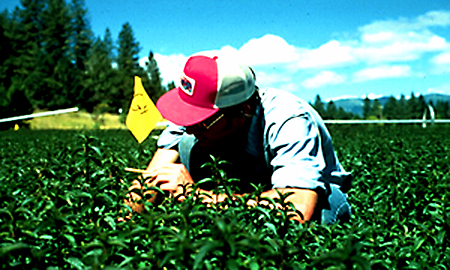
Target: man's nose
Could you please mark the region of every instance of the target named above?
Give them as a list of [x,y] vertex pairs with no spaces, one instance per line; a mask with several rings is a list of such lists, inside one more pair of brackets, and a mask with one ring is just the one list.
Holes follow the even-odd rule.
[[195,125],[191,126],[185,127],[185,130],[187,134],[194,135],[197,133],[197,135],[200,131],[200,127],[199,129],[198,125]]

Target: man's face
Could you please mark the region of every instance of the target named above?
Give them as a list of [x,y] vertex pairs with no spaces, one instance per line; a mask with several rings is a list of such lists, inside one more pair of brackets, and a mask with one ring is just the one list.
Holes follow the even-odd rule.
[[[212,147],[216,145],[226,139],[236,134],[236,133],[243,125],[243,121],[241,121],[237,118],[233,118],[227,117],[220,111],[202,122],[195,125],[185,127],[187,133],[195,136],[198,140],[198,144],[202,147]],[[231,120],[231,125],[227,123]]]

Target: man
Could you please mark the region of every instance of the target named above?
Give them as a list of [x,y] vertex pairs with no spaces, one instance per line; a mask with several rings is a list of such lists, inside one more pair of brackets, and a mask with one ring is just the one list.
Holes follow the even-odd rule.
[[[317,220],[323,223],[332,223],[350,218],[350,207],[345,193],[350,184],[351,175],[342,168],[334,151],[329,133],[317,112],[307,103],[289,93],[277,89],[259,90],[255,85],[255,75],[249,67],[241,65],[225,57],[198,54],[189,58],[185,65],[181,80],[180,86],[164,94],[157,102],[157,106],[162,115],[172,123],[162,133],[158,142],[159,147],[146,170],[152,173],[143,176],[151,176],[151,185],[157,185],[163,190],[176,195],[182,192],[182,185],[191,184],[211,175],[210,171],[201,165],[211,160],[210,155],[230,162],[225,169],[228,177],[240,179],[238,186],[242,193],[252,191],[250,183],[263,185],[266,189],[261,196],[275,198],[279,196],[277,191],[294,193],[287,198],[304,217],[296,216],[296,220]],[[212,194],[211,187],[201,187],[202,191]],[[132,188],[141,186],[136,182]]]

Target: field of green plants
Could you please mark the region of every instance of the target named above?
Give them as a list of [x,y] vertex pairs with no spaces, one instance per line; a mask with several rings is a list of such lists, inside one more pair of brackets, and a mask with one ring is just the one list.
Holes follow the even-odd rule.
[[[436,125],[428,128],[401,126],[330,126],[338,155],[345,168],[355,175],[354,185],[348,195],[354,214],[350,223],[327,226],[311,222],[300,224],[290,220],[287,211],[261,205],[250,209],[245,202],[249,199],[259,199],[259,192],[211,206],[200,203],[195,194],[187,193],[184,202],[176,202],[171,198],[165,198],[157,205],[148,204],[146,213],[133,215],[132,220],[118,223],[117,218],[125,215],[128,210],[123,203],[128,187],[136,175],[124,171],[124,167],[145,168],[155,150],[156,131],[140,146],[128,131],[37,131],[25,130],[0,132],[0,268],[7,269],[447,269],[450,263],[450,126]],[[221,176],[219,162],[211,162],[212,180],[219,182],[220,191],[226,193],[232,192],[227,184],[229,180]],[[280,200],[283,207],[288,207]]]

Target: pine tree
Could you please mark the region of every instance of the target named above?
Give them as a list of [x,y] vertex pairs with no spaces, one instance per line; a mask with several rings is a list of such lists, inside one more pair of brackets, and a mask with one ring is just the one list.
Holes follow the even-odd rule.
[[84,0],[65,0],[21,0],[21,6],[16,8],[12,13],[5,11],[0,14],[0,49],[2,53],[0,57],[0,111],[4,117],[30,113],[35,109],[56,109],[73,106],[80,106],[91,112],[98,105],[108,111],[115,112],[119,109],[127,110],[133,94],[133,77],[137,75],[147,80],[150,97],[155,101],[166,91],[162,85],[158,66],[151,51],[145,70],[139,66],[138,56],[140,49],[129,23],[124,24],[119,35],[117,54],[108,28],[103,39],[99,38],[95,41],[86,16],[87,10],[84,6]]
[[411,96],[410,97],[407,101],[406,103],[407,109],[407,119],[419,119],[421,116],[423,112],[421,111],[419,111],[419,102],[414,93],[415,92],[411,92]]
[[428,113],[428,107],[424,98],[423,95],[420,95],[417,100],[417,108],[419,119],[422,118],[424,113]]
[[10,25],[12,20],[9,14],[6,9],[4,12],[0,13],[0,40],[3,42],[0,42],[0,51],[2,52],[0,55],[0,115],[5,115],[8,111],[10,103],[11,102],[7,95],[7,91],[11,84],[11,80],[10,76],[12,75],[12,68],[10,62],[10,57],[14,52],[12,41],[5,33]]
[[366,120],[370,115],[370,114],[372,111],[372,102],[367,95],[363,102],[363,109],[362,107],[363,112],[363,116]]
[[127,110],[131,101],[133,93],[133,84],[135,75],[141,76],[143,73],[143,69],[139,65],[139,60],[138,55],[140,51],[139,43],[135,40],[131,25],[129,23],[125,23],[119,33],[117,62],[118,74],[121,84],[112,94],[113,99],[111,105],[117,109]]
[[22,8],[17,7],[12,14],[11,19],[4,32],[8,38],[13,50],[9,56],[8,61],[8,67],[5,74],[6,75],[5,86],[11,96],[16,91],[23,91],[22,96],[27,99],[32,106],[27,110],[30,112],[34,109],[38,108],[40,104],[37,93],[43,88],[43,66],[41,62],[42,56],[42,52],[40,48],[42,43],[42,32],[43,26],[42,13],[45,7],[45,0],[21,0]]
[[316,97],[314,103],[312,105],[318,113],[322,116],[326,115],[326,111],[325,106],[321,99],[319,95],[316,95]]
[[409,115],[408,114],[408,110],[407,101],[404,95],[402,94],[401,93],[400,99],[397,104],[397,111],[398,119],[407,119]]
[[449,118],[450,116],[450,107],[448,102],[447,101],[439,100],[436,103],[435,107],[436,113],[436,118],[443,119]]
[[90,28],[89,23],[86,17],[87,11],[84,5],[84,0],[72,0],[70,7],[70,12],[72,20],[72,31],[70,39],[70,51],[71,55],[70,57],[74,63],[74,67],[71,78],[73,84],[70,90],[69,98],[73,100],[75,106],[83,106],[87,102],[92,102],[87,98],[92,90],[88,88],[87,81],[87,68],[88,52],[92,45],[93,34]]
[[159,69],[156,60],[154,59],[154,55],[152,51],[151,50],[148,57],[148,61],[145,63],[147,76],[148,80],[146,81],[143,80],[144,86],[148,93],[151,99],[155,102],[164,94],[165,90],[162,84],[162,82]]
[[375,117],[379,119],[382,119],[383,115],[382,114],[382,106],[378,99],[375,99],[370,109],[369,116]]
[[71,15],[73,22],[73,34],[71,38],[71,45],[73,56],[74,61],[75,59],[75,65],[77,69],[83,72],[87,69],[85,67],[88,51],[92,45],[93,34],[90,28],[89,22],[86,17],[87,11],[84,5],[84,0],[73,0],[70,7]]
[[350,112],[345,111],[342,107],[339,107],[338,110],[337,114],[335,118],[336,119],[341,119],[346,120],[355,118],[355,116]]
[[[10,37],[5,34],[10,26],[12,22],[12,20],[7,10],[3,11],[5,12],[0,13],[0,51],[2,52],[0,55],[0,81],[2,86],[5,87],[5,80],[10,80],[7,75],[9,67],[9,63],[10,56],[14,54],[13,41]],[[8,85],[11,83],[6,83]]]
[[[6,10],[0,14],[0,51],[2,52],[0,55],[0,112],[1,118],[11,117],[29,113],[32,109],[28,99],[25,94],[24,88],[17,84],[18,80],[14,76],[14,71],[16,68],[14,61],[16,56],[14,49],[15,45],[14,39],[8,31],[11,27],[17,23]],[[0,130],[8,129],[14,126],[17,122],[0,123]]]
[[88,52],[87,69],[88,72],[86,82],[87,88],[85,92],[82,106],[89,112],[93,112],[97,105],[98,113],[105,112],[117,112],[111,106],[113,103],[111,95],[119,90],[115,90],[118,86],[119,81],[118,78],[118,70],[113,68],[113,52],[112,54],[113,45],[110,31],[107,28],[103,40],[99,37],[96,39],[93,45]]
[[77,79],[73,75],[74,64],[70,56],[70,39],[72,32],[72,22],[68,6],[64,0],[47,0],[47,5],[42,14],[43,21],[42,38],[43,59],[42,64],[44,69],[43,72],[45,77],[43,87],[37,93],[41,98],[43,103],[41,105],[50,109],[73,106],[75,102],[73,93],[74,85]]
[[398,119],[398,114],[397,101],[394,96],[390,96],[388,100],[385,104],[383,110],[383,114],[386,119]]
[[175,82],[173,81],[172,81],[168,83],[166,87],[167,90],[171,90],[175,88],[176,86]]
[[326,108],[326,113],[324,115],[324,119],[337,119],[338,110],[336,106],[332,100],[330,100]]
[[122,28],[119,34],[119,38],[118,43],[119,44],[118,51],[117,63],[119,70],[120,70],[128,75],[134,75],[140,71],[138,55],[140,51],[139,43],[135,40],[133,31],[131,26],[129,23],[125,23]]

